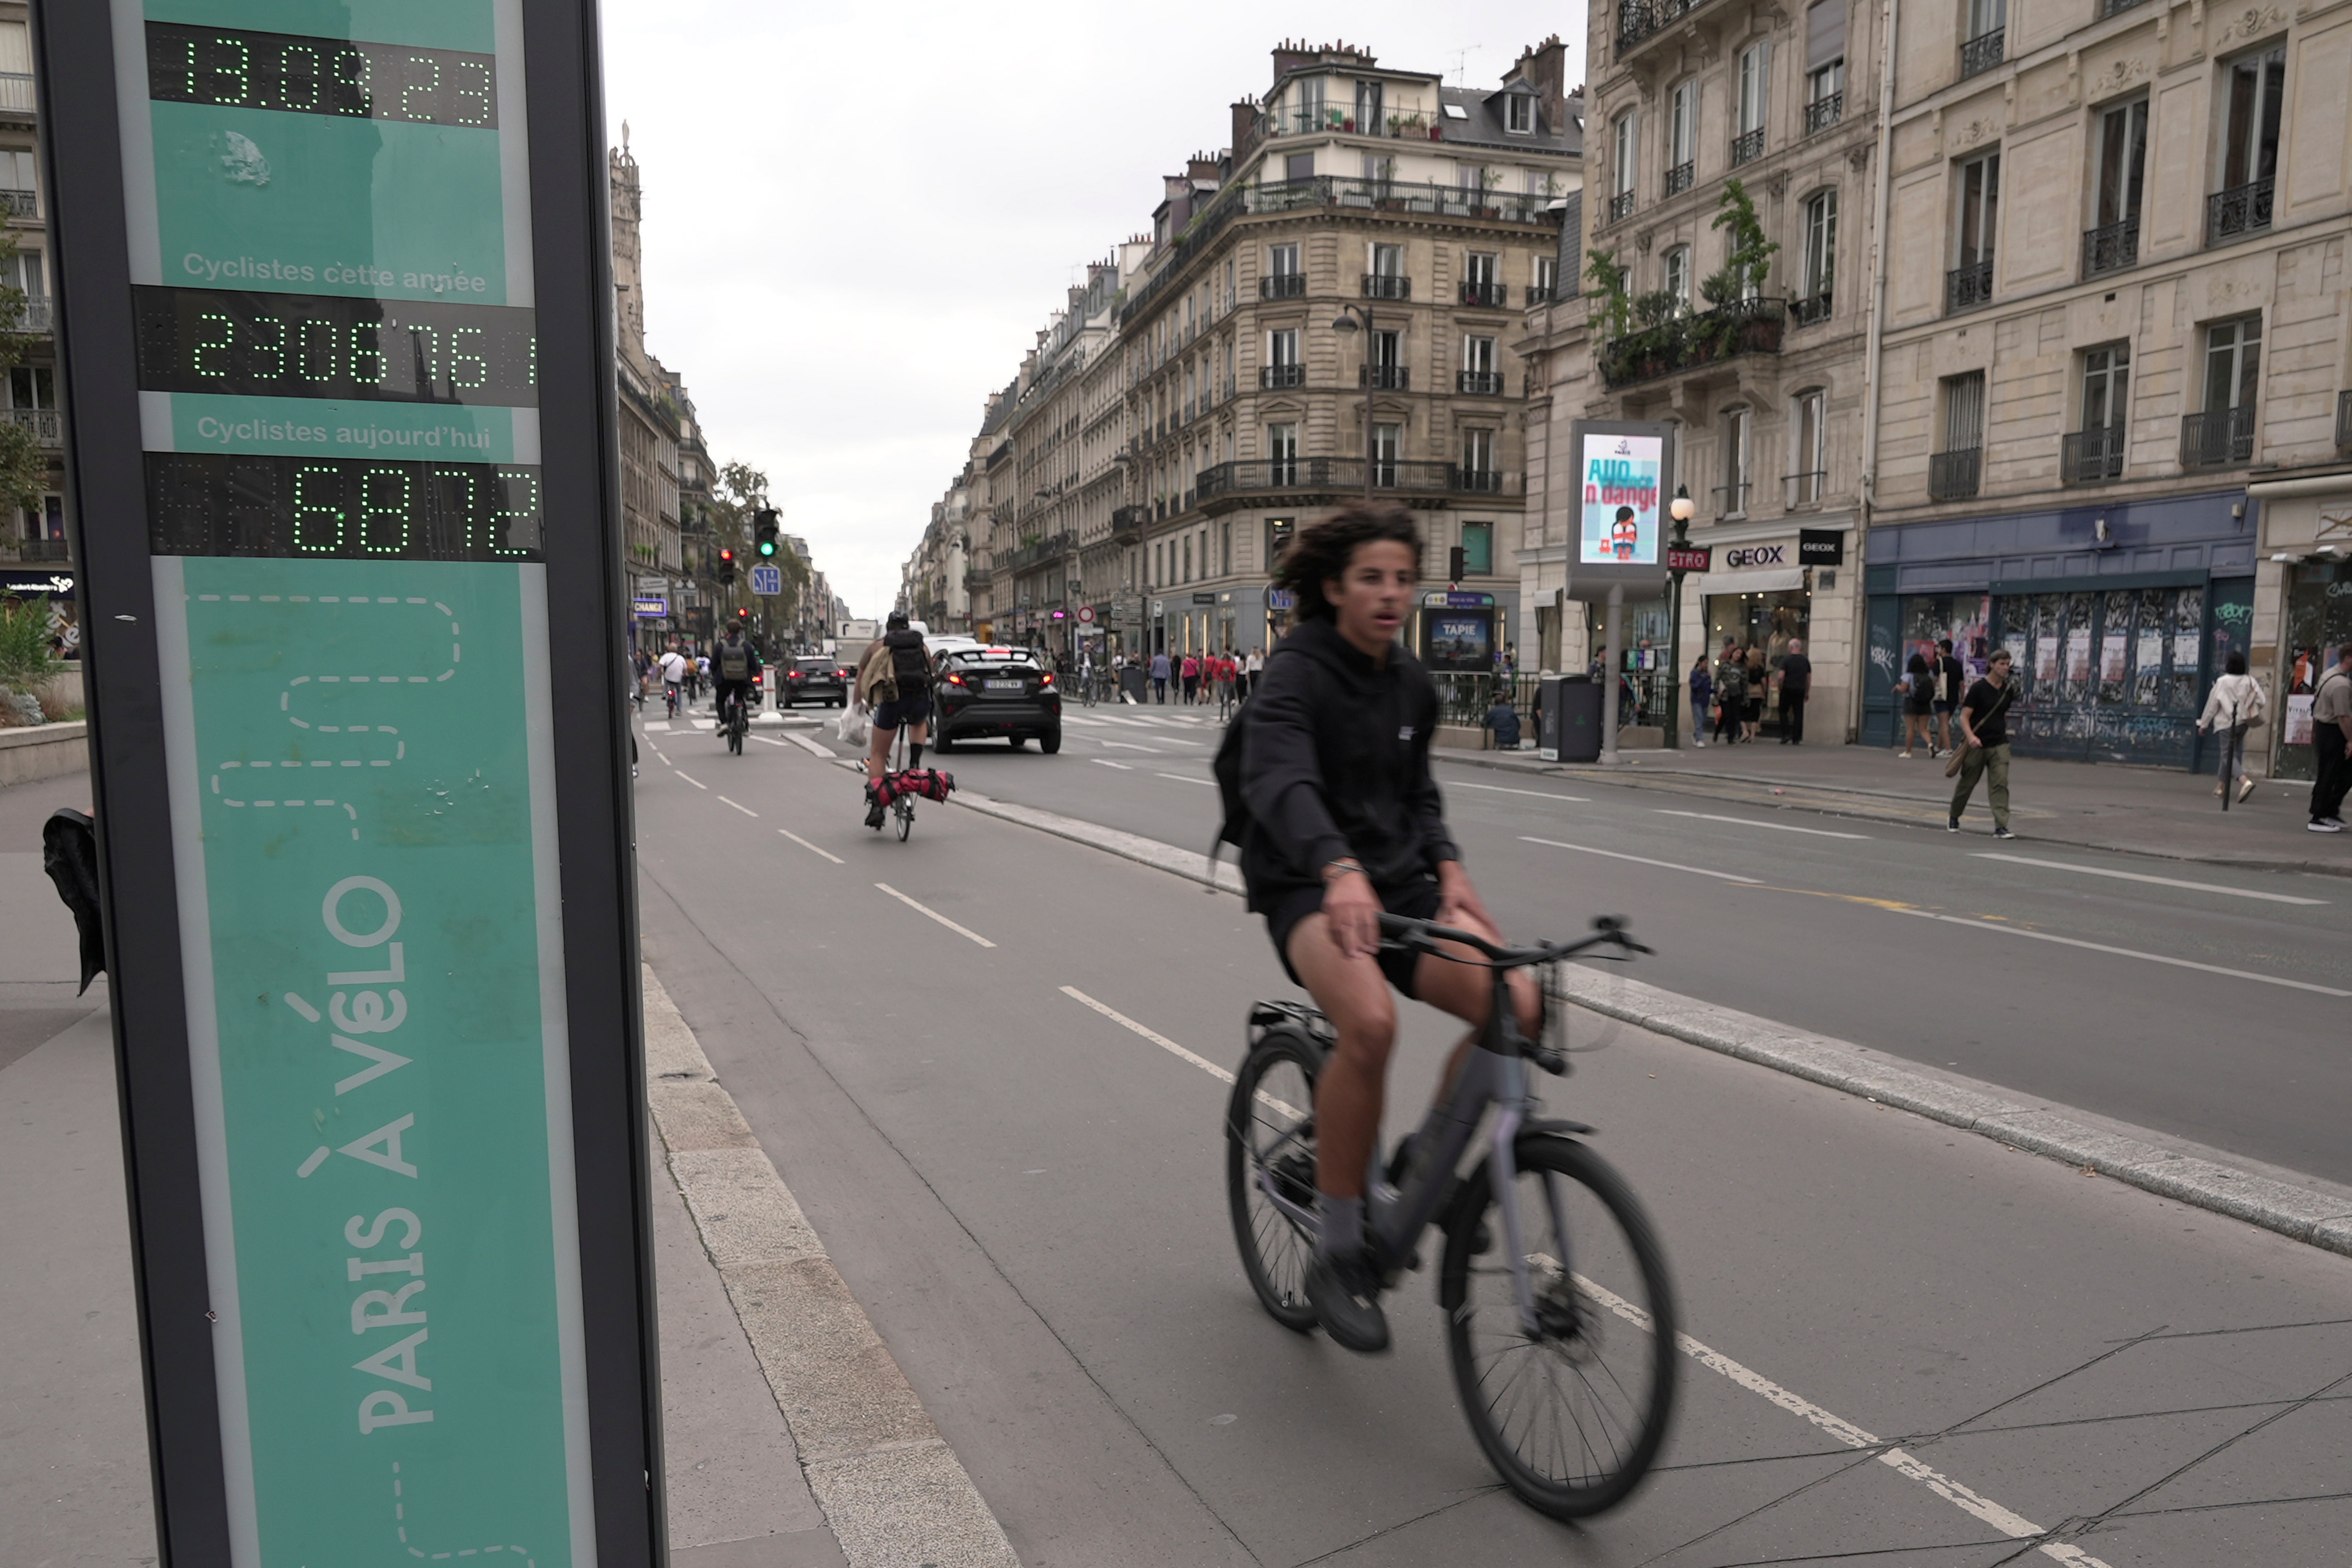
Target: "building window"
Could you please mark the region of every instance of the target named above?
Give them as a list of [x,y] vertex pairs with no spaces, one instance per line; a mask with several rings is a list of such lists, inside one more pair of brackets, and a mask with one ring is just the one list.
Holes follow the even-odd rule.
[[2208,242],[2212,243],[2240,235],[2267,230],[2271,226],[2284,87],[2284,47],[2276,46],[2234,61],[2227,68],[2224,81],[2227,109],[2220,173],[2220,189],[2209,199]]
[[1997,150],[1959,164],[1957,178],[1958,205],[1955,226],[1955,267],[1948,275],[1947,311],[1970,309],[1987,302],[1990,295],[2000,196],[2000,154]]
[[2062,454],[2062,482],[2071,485],[2110,481],[2122,476],[2128,404],[2129,344],[2116,343],[2085,351],[2081,357],[2080,427],[2064,437]]
[[1315,154],[1311,152],[1286,154],[1285,162],[1286,180],[1292,182],[1301,182],[1311,181],[1315,174]]
[[1502,376],[1496,366],[1496,338],[1486,335],[1465,335],[1463,341],[1463,361],[1457,378],[1457,391],[1465,394],[1497,396],[1502,391]]
[[1838,192],[1829,188],[1808,197],[1802,207],[1802,252],[1801,259],[1801,296],[1791,310],[1800,325],[1825,320],[1831,312],[1833,293],[1838,205]]
[[1181,584],[1190,584],[1193,579],[1193,552],[1192,536],[1188,533],[1181,542]]
[[1515,92],[1508,95],[1506,101],[1506,128],[1508,132],[1519,134],[1532,134],[1536,125],[1535,100],[1528,94]]
[[1472,427],[1463,431],[1461,470],[1458,479],[1460,489],[1482,491],[1500,489],[1496,459],[1496,432],[1489,428]]
[[1682,81],[1673,89],[1669,100],[1669,164],[1665,177],[1664,193],[1669,195],[1689,189],[1694,182],[1698,87],[1695,79]]
[[1282,557],[1295,533],[1296,520],[1291,518],[1271,518],[1266,521],[1267,536],[1266,566],[1269,574],[1278,567]]
[[2210,324],[2205,329],[2206,345],[2202,411],[2184,417],[2180,460],[2184,468],[2221,467],[2248,462],[2252,458],[2259,384],[2262,324],[2260,316],[2249,316]]
[[1462,368],[1465,371],[1484,374],[1495,371],[1496,339],[1491,336],[1478,335],[1465,335],[1463,341],[1464,353]]
[[1494,570],[1493,551],[1493,523],[1486,521],[1465,522],[1462,527],[1462,546],[1464,553],[1464,569],[1466,575],[1491,575]]
[[1296,483],[1297,451],[1297,426],[1294,423],[1277,423],[1266,426],[1269,484],[1286,486]]
[[1745,516],[1750,487],[1750,438],[1752,431],[1751,410],[1744,406],[1727,410],[1722,417],[1722,483],[1717,489],[1719,517],[1733,518]]
[[1961,49],[1959,76],[1966,79],[1999,65],[2004,58],[2006,0],[1968,0],[1968,31]]
[[1795,444],[1795,470],[1790,477],[1790,505],[1810,505],[1821,502],[1826,489],[1827,473],[1825,391],[1816,389],[1801,393],[1794,399],[1791,422]]
[[1403,441],[1403,426],[1397,423],[1375,423],[1372,432],[1373,438],[1374,484],[1383,488],[1392,488],[1397,484]]
[[1986,376],[1982,371],[1946,378],[1940,383],[1944,407],[1943,449],[1930,456],[1929,499],[1941,501],[1974,496],[1978,491],[1981,468]]
[[1494,253],[1469,252],[1465,258],[1465,270],[1461,290],[1462,303],[1471,306],[1495,308],[1507,304],[1506,289],[1499,280],[1499,256]]
[[1847,0],[1819,0],[1807,10],[1806,26],[1807,51],[1805,129],[1809,134],[1838,123],[1843,117],[1843,62],[1847,20]]
[[1638,116],[1629,110],[1613,121],[1613,180],[1610,216],[1613,219],[1623,217],[1633,210],[1638,157]]
[[2134,266],[2137,258],[2147,123],[2147,100],[2145,97],[2104,110],[2100,117],[2096,145],[2095,225],[2084,237],[2084,273],[2087,277]]
[[1358,132],[1363,134],[1381,134],[1385,129],[1383,121],[1383,84],[1377,81],[1359,80],[1355,89],[1355,125]]
[[1260,379],[1266,387],[1303,386],[1307,384],[1307,368],[1298,359],[1298,329],[1295,327],[1276,327],[1265,334],[1265,374]]
[[1557,257],[1545,255],[1534,258],[1529,299],[1529,304],[1545,303],[1554,299],[1557,284]]
[[1675,301],[1680,309],[1686,310],[1691,308],[1692,253],[1688,246],[1676,246],[1668,248],[1663,257],[1663,288]]
[[1769,48],[1769,40],[1759,40],[1740,52],[1738,62],[1738,119],[1731,157],[1733,165],[1742,164],[1760,156],[1763,150]]

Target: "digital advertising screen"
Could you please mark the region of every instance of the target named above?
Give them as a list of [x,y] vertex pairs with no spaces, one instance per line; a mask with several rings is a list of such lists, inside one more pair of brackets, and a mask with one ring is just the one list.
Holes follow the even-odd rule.
[[1656,565],[1659,559],[1664,516],[1663,505],[1664,437],[1587,431],[1582,437],[1580,467],[1580,564]]

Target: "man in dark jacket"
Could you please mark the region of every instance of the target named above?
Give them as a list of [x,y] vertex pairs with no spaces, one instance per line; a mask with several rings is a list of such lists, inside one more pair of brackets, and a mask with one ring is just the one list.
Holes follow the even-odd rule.
[[[1391,986],[1474,1025],[1446,1071],[1447,1085],[1487,1014],[1486,970],[1381,946],[1378,921],[1382,911],[1438,921],[1501,941],[1460,862],[1428,763],[1439,707],[1428,671],[1395,641],[1415,600],[1423,543],[1408,510],[1392,503],[1357,503],[1301,531],[1284,555],[1276,584],[1297,595],[1298,624],[1271,655],[1243,721],[1242,791],[1250,815],[1240,859],[1251,910],[1264,914],[1284,966],[1334,1024],[1338,1042],[1316,1086],[1317,1185],[1323,1223],[1306,1289],[1327,1331],[1344,1348],[1369,1352],[1388,1347],[1379,1268],[1364,1248],[1364,1182],[1376,1148],[1396,1015]],[[1535,984],[1523,971],[1511,977],[1520,1026],[1532,1036],[1540,1024]]]
[[1801,640],[1792,638],[1781,661],[1780,709],[1782,731],[1781,742],[1785,744],[1802,743],[1805,708],[1809,694],[1812,668]]

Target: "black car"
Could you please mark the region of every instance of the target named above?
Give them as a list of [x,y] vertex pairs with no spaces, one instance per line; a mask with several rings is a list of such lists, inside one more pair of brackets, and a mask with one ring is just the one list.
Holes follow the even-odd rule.
[[1061,700],[1055,679],[1027,649],[998,646],[956,647],[941,653],[935,663],[932,734],[938,751],[950,752],[959,741],[1002,736],[1017,751],[1033,736],[1045,753],[1058,752],[1062,741]]
[[794,659],[784,674],[784,682],[778,695],[781,707],[790,709],[804,700],[815,700],[827,706],[845,705],[855,673],[830,658],[806,657]]

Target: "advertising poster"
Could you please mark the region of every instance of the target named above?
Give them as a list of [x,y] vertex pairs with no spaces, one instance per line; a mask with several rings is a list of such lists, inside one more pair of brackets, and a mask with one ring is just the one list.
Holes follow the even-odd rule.
[[1662,530],[1663,437],[1589,433],[1584,436],[1580,465],[1581,483],[1580,563],[1654,565],[1658,562]]
[[2310,743],[2313,731],[2313,710],[2316,697],[2309,693],[2290,694],[2286,699],[2285,743],[2292,745],[2306,745]]
[[1484,669],[1492,663],[1490,616],[1485,613],[1432,615],[1429,623],[1429,664],[1441,668]]

